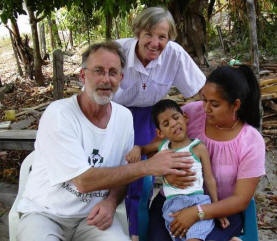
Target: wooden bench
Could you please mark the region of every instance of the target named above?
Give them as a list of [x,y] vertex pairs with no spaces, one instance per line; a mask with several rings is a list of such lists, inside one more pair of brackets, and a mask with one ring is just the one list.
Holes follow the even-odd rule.
[[0,149],[5,150],[33,150],[34,148],[34,144],[36,137],[37,130],[0,130]]

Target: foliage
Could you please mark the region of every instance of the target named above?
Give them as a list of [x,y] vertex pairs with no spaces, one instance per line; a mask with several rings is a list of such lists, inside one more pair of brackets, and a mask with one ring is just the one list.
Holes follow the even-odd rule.
[[259,45],[263,47],[262,49],[262,53],[269,55],[277,56],[277,40],[276,36],[277,22],[277,6],[276,1],[272,0],[268,0],[261,3],[261,8],[259,17],[258,32]]
[[23,8],[23,0],[1,0],[0,3],[0,15],[1,21],[5,24],[7,23],[8,19],[15,19],[21,14],[26,14],[25,10]]
[[[1,0],[0,5],[0,14],[2,22],[6,22],[10,18],[15,18],[20,14],[26,14],[22,6],[23,1],[26,1],[36,13],[36,16],[41,18],[53,11],[60,31],[64,36],[64,42],[68,40],[69,31],[72,31],[75,43],[79,44],[87,40],[95,40],[104,39],[107,25],[106,20],[107,15],[112,16],[112,21],[111,35],[113,39],[129,37],[133,36],[131,28],[132,22],[135,16],[146,6],[163,6],[170,7],[173,2],[177,2],[181,9],[194,1],[192,0],[183,1],[165,0],[132,0],[128,1],[118,0],[75,0],[71,1],[61,0],[44,1],[40,0]],[[227,16],[221,20],[223,21],[218,23],[221,27],[224,40],[232,55],[243,52],[249,52],[248,20],[245,9],[245,0],[216,0],[213,12],[217,11],[220,7],[226,5],[226,7],[219,11]],[[257,29],[259,45],[261,52],[273,55],[277,54],[276,25],[276,17],[277,11],[276,0],[255,0],[257,12]],[[219,46],[218,35],[214,21],[207,24],[207,37],[210,49]],[[207,16],[208,9],[205,9],[203,13],[207,20]],[[65,47],[68,43],[63,43]]]
[[[105,8],[101,6],[99,7],[93,0],[93,4],[90,2],[82,3],[80,6],[75,3],[71,5],[70,9],[65,7],[55,12],[55,17],[57,21],[58,28],[64,32],[66,32],[69,30],[73,32],[74,37],[74,41],[78,44],[88,40],[88,36],[92,40],[98,40],[105,39],[106,24],[105,15],[107,12],[111,11],[111,8],[106,6]],[[137,16],[137,14],[146,6],[141,4],[140,5],[140,1],[135,1],[135,4],[127,5],[131,8],[127,11],[123,11],[124,8],[113,11],[113,23],[111,33],[113,39],[129,37],[132,37],[133,35],[131,27],[133,19]],[[90,10],[85,12],[84,9],[88,7],[89,4]],[[110,1],[109,4],[114,4],[115,7],[115,1]]]
[[15,19],[21,14],[27,14],[23,8],[23,2],[30,7],[31,10],[36,13],[37,18],[38,16],[43,17],[49,14],[56,9],[58,9],[62,7],[62,6],[66,6],[70,7],[73,1],[59,0],[46,1],[40,0],[1,0],[0,5],[0,15],[2,22],[6,24],[9,18],[10,19]]
[[[228,50],[231,56],[241,57],[248,54],[250,45],[249,32],[248,20],[246,12],[245,0],[229,0],[225,9],[220,11],[208,25],[207,31],[209,42],[209,48],[212,49],[217,47],[220,45],[216,28],[216,24],[220,25],[227,50]],[[257,31],[259,48],[262,55],[264,54],[276,56],[277,52],[277,43],[276,34],[277,24],[276,19],[277,7],[274,0],[255,0],[256,5]],[[221,1],[221,6],[227,3],[227,1]],[[215,11],[219,8],[218,3],[213,11]],[[222,15],[220,19],[219,15]]]
[[46,16],[50,14],[51,14],[51,12],[64,6],[68,6],[70,8],[72,1],[60,0],[44,1],[46,0],[24,0],[27,6],[28,5],[32,11],[36,12],[36,16]]

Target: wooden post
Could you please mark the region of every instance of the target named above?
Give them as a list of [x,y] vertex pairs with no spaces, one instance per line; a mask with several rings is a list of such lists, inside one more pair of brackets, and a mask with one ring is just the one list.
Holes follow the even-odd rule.
[[251,53],[251,60],[253,67],[254,72],[257,77],[258,80],[259,76],[259,57],[258,46],[256,24],[256,16],[254,0],[247,0],[246,3],[248,18],[249,25],[249,29]]
[[[247,12],[249,25],[250,45],[251,57],[251,61],[252,67],[258,81],[259,83],[259,53],[257,36],[256,17],[255,5],[254,0],[247,0],[246,3]],[[262,132],[262,125],[263,107],[261,101],[260,102],[260,111],[261,115],[260,122],[260,130],[258,131]]]
[[44,23],[41,23],[39,29],[40,43],[41,49],[41,53],[43,60],[45,56],[47,51],[46,50],[46,43],[45,34],[45,30]]
[[53,83],[54,89],[53,91],[54,99],[59,99],[63,98],[64,81],[63,64],[63,54],[61,50],[60,49],[56,49],[53,53]]
[[222,48],[224,52],[225,53],[226,53],[225,50],[224,42],[223,39],[221,29],[219,25],[216,26],[219,38]]

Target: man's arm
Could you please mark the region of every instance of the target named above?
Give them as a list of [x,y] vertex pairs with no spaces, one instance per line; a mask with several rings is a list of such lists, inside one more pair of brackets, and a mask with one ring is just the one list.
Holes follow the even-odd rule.
[[148,160],[130,164],[122,166],[107,168],[91,168],[86,171],[72,180],[75,185],[80,192],[85,193],[97,190],[109,189],[125,185],[141,177],[149,175],[159,176],[171,174],[178,175],[184,175],[184,171],[181,169],[186,169],[192,165],[185,160],[186,154],[184,153],[178,153],[169,150],[165,150],[160,152],[156,154]]

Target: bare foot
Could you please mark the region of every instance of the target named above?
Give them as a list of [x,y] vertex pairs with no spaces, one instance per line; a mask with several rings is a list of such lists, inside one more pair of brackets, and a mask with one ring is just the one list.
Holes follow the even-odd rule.
[[131,238],[132,241],[139,241],[139,237],[135,235],[132,235]]
[[229,240],[232,241],[243,241],[239,238],[237,237],[233,237]]

